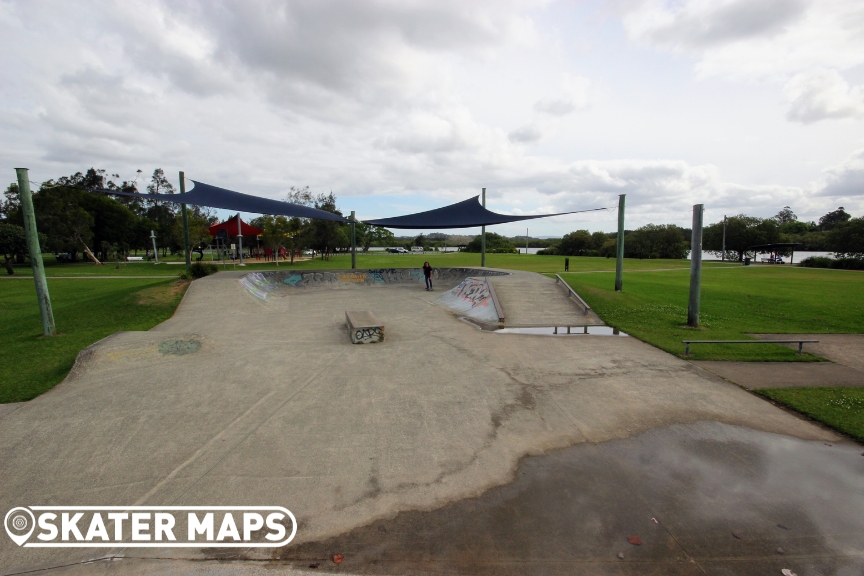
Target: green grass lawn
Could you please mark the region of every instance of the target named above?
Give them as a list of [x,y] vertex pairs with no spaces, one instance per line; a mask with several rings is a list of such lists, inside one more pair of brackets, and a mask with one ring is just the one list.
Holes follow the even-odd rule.
[[0,283],[0,403],[26,401],[53,387],[68,374],[79,351],[102,338],[121,330],[148,330],[171,316],[185,291],[187,284],[171,280],[129,278],[93,281],[70,279],[49,279],[48,285],[59,337],[43,338],[33,280],[5,280]]
[[844,433],[849,435],[860,441],[864,442],[864,388],[846,387],[826,387],[824,388],[784,388],[756,390],[758,394],[778,402]]
[[[118,268],[115,262],[97,266],[90,262],[58,263],[52,255],[46,253],[43,257],[47,276],[145,276],[160,275],[176,277],[182,268],[179,257],[173,258],[172,263],[156,264],[144,262],[124,263]],[[357,268],[391,268],[420,267],[427,260],[435,267],[479,267],[481,254],[463,253],[438,253],[397,255],[381,252],[360,253],[357,256]],[[487,267],[524,270],[537,272],[560,273],[564,272],[564,257],[510,254],[487,254]],[[298,269],[350,269],[350,254],[332,255],[329,260],[314,259],[298,261],[292,266],[289,262],[279,261],[279,268],[290,267]],[[584,272],[614,271],[616,261],[612,258],[584,257],[570,257],[570,270]],[[645,260],[627,259],[624,267],[628,270],[688,269],[688,260]],[[214,262],[222,270],[276,270],[276,263],[251,260],[243,268]],[[29,264],[15,266],[16,275],[31,275]],[[737,264],[709,262],[706,266],[741,267]],[[208,257],[205,262],[211,262]]]
[[[673,354],[684,355],[683,339],[748,339],[747,333],[858,333],[864,329],[864,276],[861,272],[766,266],[704,267],[703,275],[700,322],[704,329],[690,329],[683,326],[686,322],[689,282],[688,270],[648,273],[635,273],[625,260],[623,293],[614,292],[614,273],[581,274],[575,273],[561,275],[607,323]],[[691,345],[691,358],[701,360],[779,361],[819,359],[809,355],[798,356],[796,352],[780,345],[698,345]]]

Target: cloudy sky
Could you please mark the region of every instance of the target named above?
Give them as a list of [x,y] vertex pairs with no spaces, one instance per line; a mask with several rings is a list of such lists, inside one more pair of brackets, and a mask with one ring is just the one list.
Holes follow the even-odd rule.
[[[655,222],[689,225],[693,203],[705,203],[707,223],[737,212],[769,217],[786,205],[808,221],[842,205],[856,216],[864,214],[864,3],[859,0],[696,0],[524,1],[518,0],[254,1],[0,1],[0,134],[0,157],[10,183],[16,166],[28,166],[34,182],[98,166],[128,179],[162,166],[176,183],[177,171],[210,184],[277,199],[291,186],[310,186],[314,192],[335,192],[343,211],[356,210],[359,218],[385,217],[433,208],[470,197],[487,188],[487,204],[492,210],[523,215],[617,205],[618,194],[627,194],[627,228]],[[613,231],[616,217],[614,211],[530,221],[531,235],[558,235],[580,228]],[[525,234],[522,225],[503,225],[494,230],[508,235]]]

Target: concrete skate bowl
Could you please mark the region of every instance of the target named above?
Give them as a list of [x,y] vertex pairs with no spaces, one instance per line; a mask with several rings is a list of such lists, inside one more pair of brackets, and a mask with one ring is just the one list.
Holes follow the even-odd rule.
[[[377,269],[316,271],[312,270],[297,270],[253,272],[241,277],[240,282],[252,296],[261,300],[286,295],[287,291],[317,289],[341,289],[357,287],[376,287],[396,285],[424,285],[422,268],[382,268]],[[493,276],[508,276],[510,273],[476,268],[442,268],[433,269],[432,277],[435,288],[446,291],[460,284],[469,277],[478,278]]]

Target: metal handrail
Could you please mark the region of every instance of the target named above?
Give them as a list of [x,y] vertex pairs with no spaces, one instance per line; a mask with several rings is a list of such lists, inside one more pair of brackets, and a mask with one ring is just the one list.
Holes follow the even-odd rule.
[[576,299],[579,304],[583,307],[583,314],[587,315],[587,314],[591,309],[589,305],[575,292],[572,287],[557,274],[555,274],[556,279],[556,283],[562,283],[568,292],[568,297],[572,296]]
[[682,340],[682,343],[685,343],[685,356],[689,355],[690,344],[695,343],[733,344],[747,344],[770,343],[780,344],[789,343],[798,343],[798,354],[802,353],[804,343],[818,343],[820,340],[802,339],[792,339],[788,340]]

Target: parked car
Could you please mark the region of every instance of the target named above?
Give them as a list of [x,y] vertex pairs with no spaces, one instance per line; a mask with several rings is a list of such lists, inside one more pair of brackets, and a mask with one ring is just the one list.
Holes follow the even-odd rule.
[[400,254],[407,254],[410,252],[404,248],[399,247],[397,248],[389,248],[388,251],[389,253]]

